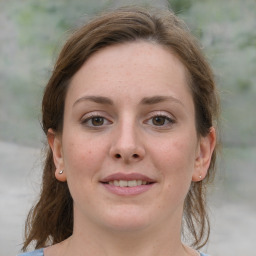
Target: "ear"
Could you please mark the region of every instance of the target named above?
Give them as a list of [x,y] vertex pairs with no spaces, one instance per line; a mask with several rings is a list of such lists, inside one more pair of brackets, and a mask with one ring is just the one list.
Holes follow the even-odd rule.
[[193,171],[192,181],[194,181],[194,182],[203,180],[207,174],[208,169],[210,165],[212,154],[214,150],[216,143],[216,132],[215,130],[212,126],[208,135],[204,137],[201,137],[199,143],[195,161],[194,172]]
[[63,170],[64,170],[64,163],[63,159],[62,146],[61,137],[54,132],[53,129],[49,129],[47,135],[48,143],[51,148],[53,155],[54,163],[56,168],[55,173],[55,175],[56,179],[62,182],[63,182],[67,181],[65,172],[61,173],[59,172]]

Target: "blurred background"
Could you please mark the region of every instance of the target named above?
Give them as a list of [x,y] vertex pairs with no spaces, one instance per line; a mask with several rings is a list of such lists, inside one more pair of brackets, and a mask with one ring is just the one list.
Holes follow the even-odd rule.
[[96,1],[82,0],[52,0],[0,0],[0,155],[0,256],[7,256],[16,255],[21,247],[25,217],[31,205],[35,200],[40,187],[41,165],[41,149],[45,143],[40,124],[40,112],[42,92],[46,84],[59,51],[69,34],[94,14],[102,10],[123,5],[134,4],[148,5],[160,7],[171,7],[179,16],[185,20],[192,32],[200,41],[207,57],[213,67],[221,97],[222,108],[221,125],[221,134],[223,145],[218,167],[218,174],[214,185],[210,186],[209,200],[210,212],[212,223],[212,233],[209,245],[205,247],[204,251],[214,256],[256,255],[255,249],[256,233],[256,112],[256,4],[255,0],[204,0],[134,1],[100,0]]

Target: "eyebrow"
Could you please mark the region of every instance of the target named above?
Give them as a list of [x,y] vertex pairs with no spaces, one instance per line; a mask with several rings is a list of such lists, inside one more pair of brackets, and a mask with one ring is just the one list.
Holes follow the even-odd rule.
[[[180,105],[184,106],[182,102],[178,99],[172,96],[155,96],[151,97],[146,97],[141,100],[140,104],[145,105],[152,105],[157,104],[162,102],[171,101],[175,103],[182,104]],[[89,101],[100,104],[105,105],[114,105],[114,103],[110,98],[102,96],[84,96],[75,101],[75,102],[73,105],[73,107],[77,104],[84,101]]]
[[75,101],[75,104],[74,102],[73,107],[77,104],[83,101],[89,101],[94,102],[99,104],[112,105],[113,105],[113,101],[110,99],[106,97],[100,96],[84,96]]
[[141,104],[146,105],[152,105],[167,101],[171,101],[175,103],[182,104],[180,105],[184,106],[182,102],[178,99],[172,96],[154,96],[152,97],[146,97],[141,100]]

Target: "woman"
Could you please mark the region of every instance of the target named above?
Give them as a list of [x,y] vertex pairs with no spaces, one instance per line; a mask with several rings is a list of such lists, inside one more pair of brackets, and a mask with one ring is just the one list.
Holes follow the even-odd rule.
[[[213,178],[216,152],[216,125],[218,114],[218,99],[212,72],[197,44],[181,20],[169,11],[151,10],[135,7],[127,7],[100,15],[74,33],[62,49],[52,75],[46,88],[42,104],[42,125],[50,146],[46,156],[40,199],[36,205],[30,212],[26,225],[26,237],[23,252],[31,242],[35,242],[36,251],[20,255],[58,256],[73,255],[112,255],[170,255],[174,256],[201,255],[197,250],[206,244],[209,236],[209,223],[206,211],[205,193],[207,185]],[[190,248],[184,242],[190,242]]]

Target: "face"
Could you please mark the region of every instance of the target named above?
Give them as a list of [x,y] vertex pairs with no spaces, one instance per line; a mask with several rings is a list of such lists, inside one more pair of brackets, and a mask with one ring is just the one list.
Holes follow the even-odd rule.
[[[50,129],[48,139],[53,151],[56,168],[56,178],[63,182],[67,181],[74,203],[75,224],[88,223],[97,227],[115,230],[130,230],[161,227],[174,224],[180,221],[183,209],[183,204],[192,180],[196,181],[205,176],[213,146],[211,138],[198,138],[196,132],[194,103],[186,79],[185,69],[181,62],[168,50],[158,45],[146,42],[133,42],[105,48],[92,56],[88,60],[74,76],[67,93],[65,104],[63,133],[57,136]],[[60,169],[64,169],[64,174],[59,174]]]

